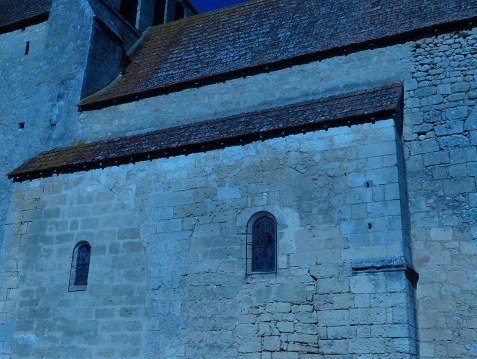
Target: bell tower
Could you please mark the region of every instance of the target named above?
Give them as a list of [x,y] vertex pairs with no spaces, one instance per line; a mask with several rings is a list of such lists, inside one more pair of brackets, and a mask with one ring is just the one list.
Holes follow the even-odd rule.
[[140,31],[142,32],[148,27],[163,24],[197,14],[196,10],[189,0],[115,0],[113,6],[117,8],[125,19],[132,25]]
[[198,13],[192,4],[187,0],[155,0],[154,17],[153,25],[157,25],[177,20],[194,15]]

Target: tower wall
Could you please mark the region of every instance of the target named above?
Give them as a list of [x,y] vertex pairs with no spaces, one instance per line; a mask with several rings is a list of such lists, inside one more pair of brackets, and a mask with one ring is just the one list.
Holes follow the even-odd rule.
[[[91,36],[94,12],[87,0],[69,1],[66,7],[62,1],[53,1],[49,16],[46,21],[17,30],[0,34],[0,42],[4,49],[0,61],[0,76],[1,80],[0,95],[2,99],[0,122],[0,148],[2,155],[0,167],[2,173],[6,173],[27,159],[43,151],[60,146],[65,146],[74,141],[77,134],[79,114],[76,105],[81,97],[81,90],[85,74]],[[0,270],[0,355],[8,356],[11,348],[11,337],[15,320],[13,316],[14,309],[7,300],[18,287],[18,275],[20,268],[12,267],[12,262],[2,262],[2,270]],[[5,233],[8,209],[12,194],[12,184],[3,176],[0,180],[0,250],[2,258],[13,250],[11,241],[6,247],[5,242],[9,232]],[[14,242],[13,246],[22,244]],[[24,337],[27,342],[29,337]]]

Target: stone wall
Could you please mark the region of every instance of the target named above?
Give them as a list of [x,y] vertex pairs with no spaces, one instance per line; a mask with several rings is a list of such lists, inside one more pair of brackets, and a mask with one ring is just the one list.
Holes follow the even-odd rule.
[[198,88],[192,88],[142,100],[92,111],[83,111],[79,116],[79,129],[72,133],[76,140],[87,140],[116,137],[170,127],[188,123],[222,117],[239,113],[302,101],[309,98],[316,98],[378,86],[388,83],[404,82],[405,89],[414,83],[411,77],[413,66],[410,55],[413,48],[412,42],[406,44],[359,52],[280,70],[231,80]]
[[[2,177],[0,181],[0,226],[3,230],[4,219],[8,206],[10,190],[10,183],[4,175],[27,159],[46,149],[60,145],[68,145],[72,140],[71,129],[75,127],[77,115],[75,105],[79,100],[90,28],[87,26],[90,13],[84,2],[79,0],[67,8],[56,2],[53,3],[49,21],[0,35],[0,43],[4,50],[0,59],[0,95],[2,99],[0,110],[0,147],[2,155],[0,166]],[[25,53],[28,42],[28,54]]]
[[477,155],[476,149],[477,141],[477,29],[450,33],[418,41],[413,52],[415,67],[413,74],[414,87],[408,88],[406,103],[406,147],[414,260],[421,277],[417,292],[421,349],[421,358],[469,358],[477,356],[477,344],[475,295],[476,289],[477,221],[476,181]]
[[[47,24],[43,23],[38,25],[27,27],[24,31],[18,30],[11,33],[0,35],[0,43],[4,50],[0,59],[0,94],[2,98],[0,105],[0,131],[1,161],[0,165],[2,176],[0,180],[0,253],[4,255],[9,249],[4,246],[5,230],[5,224],[11,193],[11,183],[4,174],[12,168],[34,154],[32,148],[43,147],[46,138],[40,132],[34,135],[36,129],[41,126],[41,119],[31,116],[31,112],[36,113],[41,112],[43,106],[39,103],[22,103],[20,99],[34,97],[36,92],[43,92],[41,88],[31,86],[37,83],[31,75],[37,68],[41,68],[42,50],[44,48]],[[10,352],[11,338],[13,331],[13,319],[10,315],[14,305],[5,301],[11,287],[15,287],[15,283],[4,279],[3,270],[0,270],[0,358],[4,358]],[[2,268],[11,271],[17,269],[12,262],[2,262]],[[13,103],[19,105],[11,108],[6,106]],[[25,54],[28,43],[28,55]],[[23,146],[26,142],[31,146]],[[22,146],[16,144],[21,142]]]
[[[54,1],[47,21],[10,32],[0,34],[0,43],[3,49],[0,59],[0,96],[2,100],[0,104],[0,150],[2,157],[0,164],[0,171],[2,175],[0,179],[0,252],[3,258],[18,249],[15,237],[5,248],[5,225],[10,199],[12,195],[12,183],[4,175],[26,160],[42,151],[58,146],[65,146],[73,141],[78,115],[76,105],[79,102],[91,34],[93,12],[87,0],[68,1],[68,7],[61,1]],[[3,268],[0,272],[0,356],[10,353],[11,335],[14,325],[11,314],[13,311],[12,302],[4,302],[18,286],[17,275],[20,270],[13,261],[2,261]],[[5,276],[3,270],[15,275]],[[31,337],[25,337],[27,342]]]
[[[472,240],[476,235],[474,215],[476,203],[475,199],[476,117],[476,28],[470,30],[458,31],[381,49],[367,50],[287,69],[189,90],[95,111],[84,112],[80,117],[81,137],[115,136],[160,128],[233,113],[247,109],[263,108],[278,103],[285,103],[309,96],[322,96],[392,81],[403,81],[405,89],[404,124],[405,154],[409,192],[412,236],[408,236],[413,244],[414,259],[421,279],[416,292],[419,298],[421,357],[470,357],[475,355],[476,342],[473,318],[476,314],[472,302],[475,246]],[[111,125],[99,127],[94,125],[98,118],[106,118]]]
[[[54,1],[49,21],[0,35],[3,52],[0,61],[0,137],[3,175],[42,150],[72,143],[132,134],[396,82],[404,82],[404,151],[390,121],[333,129],[205,153],[14,184],[4,176],[0,181],[0,358],[9,357],[13,340],[13,357],[64,357],[67,349],[87,357],[204,357],[257,358],[257,351],[264,351],[262,358],[359,357],[372,353],[376,358],[406,358],[416,354],[415,338],[419,337],[421,358],[469,358],[477,356],[475,290],[477,239],[476,207],[477,146],[477,29],[451,32],[387,47],[365,50],[293,67],[155,97],[94,111],[77,112],[87,59],[93,13],[87,0]],[[245,230],[248,219],[258,210],[269,210],[279,222],[279,269],[276,275],[245,276]],[[90,283],[86,292],[67,292],[73,246],[83,238],[93,245]],[[414,333],[414,288],[406,277],[411,255],[420,277],[416,291],[419,334]]]
[[[94,358],[111,357],[189,358],[193,357],[302,359],[324,355],[349,355],[374,354],[381,358],[411,358],[415,353],[412,288],[401,265],[404,259],[399,175],[397,166],[400,141],[392,119],[348,127],[341,127],[196,154],[42,179],[16,184],[8,225],[10,232],[7,257],[18,269],[18,288],[10,290],[8,300],[15,308],[15,325],[12,357],[53,357],[75,351]],[[278,273],[246,275],[246,227],[251,216],[258,211],[269,211],[278,221]],[[80,292],[67,292],[74,245],[83,239],[93,245],[88,290]],[[394,258],[394,262],[385,264],[387,258]]]
[[125,56],[124,44],[119,37],[118,37],[108,28],[102,22],[94,21],[92,25],[91,45],[89,49],[87,64],[85,72],[84,79],[82,86],[81,97],[85,97],[97,91],[110,84],[119,74],[122,66],[124,66]]

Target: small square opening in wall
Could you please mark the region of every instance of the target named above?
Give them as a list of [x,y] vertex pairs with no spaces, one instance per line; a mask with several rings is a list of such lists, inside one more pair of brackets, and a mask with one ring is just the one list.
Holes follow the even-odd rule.
[[20,122],[19,125],[19,129],[24,129],[25,127],[25,122]]

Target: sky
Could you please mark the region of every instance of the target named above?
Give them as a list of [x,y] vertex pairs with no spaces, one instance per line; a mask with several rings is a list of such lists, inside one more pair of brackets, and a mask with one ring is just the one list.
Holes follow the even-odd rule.
[[194,6],[199,13],[201,13],[216,9],[246,1],[247,0],[189,0]]

